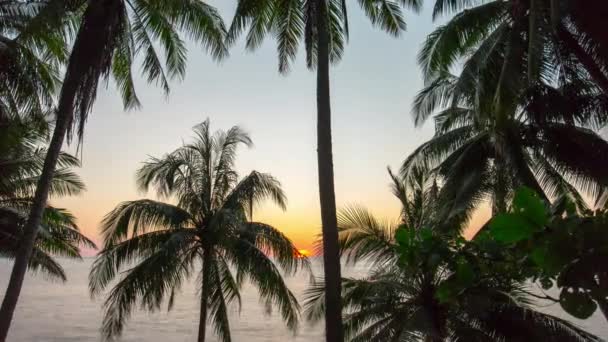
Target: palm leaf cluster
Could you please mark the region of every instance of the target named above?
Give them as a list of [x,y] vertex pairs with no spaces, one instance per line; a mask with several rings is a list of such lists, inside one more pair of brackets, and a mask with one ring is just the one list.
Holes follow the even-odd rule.
[[[290,66],[296,57],[300,44],[304,44],[307,68],[315,69],[317,65],[319,18],[327,18],[323,23],[327,29],[329,44],[329,58],[331,62],[336,63],[342,58],[349,34],[348,15],[348,2],[344,0],[329,0],[325,2],[323,16],[319,13],[321,1],[310,0],[239,0],[233,20],[228,33],[229,42],[234,42],[243,31],[247,31],[245,40],[247,49],[254,50],[260,46],[266,36],[272,36],[276,38],[280,72],[285,73],[289,71]],[[403,12],[404,7],[418,12],[421,8],[422,2],[418,0],[359,0],[358,4],[374,26],[378,27],[390,34],[396,36],[400,35],[406,28]]]
[[496,96],[490,96],[489,101],[504,102],[505,107],[512,99],[511,94],[522,89],[522,85],[588,78],[606,93],[606,58],[608,58],[605,35],[600,33],[601,22],[598,18],[608,14],[608,7],[603,3],[584,4],[575,0],[538,0],[522,1],[516,0],[470,1],[436,0],[433,10],[433,19],[447,14],[456,13],[453,17],[429,35],[420,52],[419,59],[425,78],[429,80],[443,73],[448,72],[459,63],[463,63],[463,75],[487,85],[494,84],[497,88]]
[[[44,115],[30,115],[24,116],[12,115],[0,122],[0,131],[2,135],[0,142],[0,196],[4,203],[11,204],[26,200],[31,200],[34,194],[37,181],[41,171],[46,153],[45,144],[48,138],[49,123]],[[61,153],[51,189],[52,195],[63,196],[75,195],[84,190],[84,182],[70,169],[81,166],[77,158],[67,153]]]
[[103,332],[106,337],[119,335],[133,309],[139,306],[149,310],[158,310],[164,301],[171,307],[175,296],[187,279],[196,278],[201,297],[201,320],[199,329],[199,341],[205,340],[205,321],[210,320],[220,340],[231,341],[227,308],[232,304],[240,305],[240,290],[243,283],[248,280],[258,289],[262,302],[271,307],[275,305],[289,328],[297,328],[299,307],[295,297],[285,284],[281,271],[291,274],[307,264],[288,238],[272,226],[251,220],[253,208],[264,200],[270,199],[282,208],[286,206],[286,199],[278,181],[270,175],[254,171],[240,180],[234,168],[237,147],[241,145],[251,146],[251,140],[243,130],[236,126],[226,131],[210,132],[209,120],[193,128],[196,136],[193,141],[160,158],[150,158],[137,172],[138,185],[143,190],[154,189],[161,198],[172,199],[171,204],[147,199],[123,202],[105,217],[102,226],[104,247],[94,264],[90,276],[90,288],[93,295],[98,295],[116,279],[117,283],[112,287],[104,304]]
[[[362,278],[343,278],[342,293],[345,307],[344,311],[345,333],[349,341],[530,341],[541,339],[551,341],[599,341],[599,339],[566,321],[537,311],[524,285],[515,281],[488,278],[469,287],[447,300],[441,300],[443,284],[457,276],[450,266],[448,257],[456,247],[453,237],[432,230],[433,226],[408,228],[403,224],[380,221],[362,207],[353,207],[342,211],[340,218],[340,238],[342,251],[351,263],[363,263],[371,267],[368,275]],[[307,317],[314,321],[323,317],[324,307],[324,288],[319,284],[308,289],[305,305]],[[399,230],[408,230],[412,237],[412,251],[404,255],[395,239],[395,233]],[[429,198],[429,193],[408,190],[402,193],[407,195],[408,205],[413,207]]]
[[[42,221],[32,255],[29,260],[28,271],[35,273],[41,273],[51,280],[56,279],[66,282],[67,276],[63,268],[57,261],[57,257],[82,260],[80,249],[81,247],[92,249],[96,248],[95,244],[80,232],[74,216],[64,209],[47,206],[44,212]],[[21,246],[24,234],[23,230],[29,207],[18,207],[14,205],[9,206],[4,203],[0,207],[0,256],[4,258],[13,259]]]
[[[22,243],[24,233],[23,228],[32,203],[32,199],[40,173],[46,151],[43,147],[47,137],[48,125],[44,117],[11,115],[0,122],[0,256],[13,259]],[[47,206],[44,212],[32,256],[29,260],[28,269],[34,272],[39,271],[54,279],[66,280],[66,276],[62,268],[54,258],[61,257],[81,259],[79,247],[95,249],[95,244],[81,233],[72,214],[63,209]],[[64,196],[75,195],[84,190],[84,183],[71,169],[79,166],[79,162],[75,157],[62,152],[51,188],[51,196]]]
[[104,2],[92,1],[87,2],[80,17],[80,24],[69,59],[58,110],[73,112],[72,127],[81,138],[88,114],[95,100],[99,79],[113,78],[126,109],[138,108],[141,104],[137,95],[134,82],[134,71],[135,61],[141,59],[141,71],[143,78],[150,83],[157,84],[168,94],[170,90],[169,81],[174,78],[182,79],[185,75],[187,56],[186,40],[190,39],[198,43],[216,59],[220,59],[228,55],[225,42],[226,29],[217,9],[201,1],[185,0],[159,1],[136,0],[108,0]]
[[[495,212],[504,211],[515,189],[521,186],[532,188],[550,201],[564,196],[575,202],[581,212],[588,207],[581,194],[596,198],[608,184],[604,171],[608,165],[608,144],[597,132],[606,124],[606,96],[588,83],[578,84],[566,84],[560,87],[541,85],[531,88],[522,95],[516,112],[499,122],[495,111],[485,111],[479,107],[476,99],[475,88],[465,93],[458,91],[462,76],[458,77],[447,76],[436,80],[419,94],[414,112],[418,119],[427,109],[434,114],[436,133],[434,137],[417,148],[404,162],[401,169],[403,176],[411,173],[413,168],[422,165],[432,168],[434,173],[441,178],[442,188],[439,196],[443,203],[437,219],[453,222],[464,222],[481,202],[490,198]],[[443,101],[447,107],[441,107]]]
[[[225,43],[226,29],[220,16],[215,8],[201,1],[183,0],[165,1],[127,0],[88,1],[82,0],[29,0],[25,1],[5,1],[0,4],[0,52],[3,62],[0,71],[0,80],[3,84],[0,100],[0,108],[3,112],[12,111],[41,112],[57,104],[59,111],[75,112],[74,118],[69,119],[81,137],[87,116],[95,99],[99,80],[113,78],[127,109],[140,107],[140,102],[135,91],[134,76],[135,59],[141,59],[141,73],[148,82],[158,84],[167,94],[170,89],[169,83],[171,79],[185,77],[187,55],[186,40],[193,40],[200,44],[217,60],[228,55]],[[67,67],[61,85],[61,71]]]
[[[427,84],[414,100],[413,113],[416,124],[421,125],[431,117],[435,120],[436,135],[413,152],[402,165],[401,173],[407,176],[416,165],[430,166],[443,184],[440,198],[442,203],[437,219],[449,224],[466,222],[480,202],[490,199],[494,212],[504,212],[514,190],[521,186],[532,188],[549,200],[567,198],[576,203],[580,212],[588,208],[584,197],[599,198],[608,181],[603,171],[608,165],[605,155],[608,145],[598,133],[606,124],[608,94],[592,70],[592,65],[602,69],[605,54],[600,49],[602,42],[595,29],[594,16],[583,16],[579,1],[489,1],[480,3],[441,0],[435,2],[434,17],[453,12],[457,14],[430,34],[419,53],[419,61]],[[598,12],[605,10],[603,5],[598,5]],[[590,64],[582,54],[594,61]]]
[[0,70],[0,81],[2,85],[0,92],[0,116],[7,116],[18,112],[35,114],[47,110],[53,103],[61,78],[60,67],[67,61],[69,54],[66,42],[73,33],[75,18],[80,2],[72,1],[49,0],[47,1],[4,1],[0,3],[0,56],[2,63]]

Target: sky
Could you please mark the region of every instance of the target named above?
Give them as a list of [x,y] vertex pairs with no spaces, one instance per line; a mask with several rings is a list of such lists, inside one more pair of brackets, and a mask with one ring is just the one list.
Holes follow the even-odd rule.
[[[102,87],[87,124],[82,152],[82,167],[78,172],[87,184],[87,191],[79,196],[51,200],[53,204],[69,209],[76,215],[80,227],[88,236],[99,242],[98,228],[102,217],[122,201],[155,196],[137,192],[134,173],[149,156],[160,156],[173,150],[192,137],[192,127],[210,117],[212,129],[225,129],[238,124],[251,135],[255,146],[251,149],[242,148],[238,154],[237,169],[242,176],[253,170],[270,173],[280,181],[288,198],[288,209],[283,211],[269,204],[257,208],[253,219],[274,225],[294,241],[298,248],[310,250],[320,231],[320,216],[317,190],[315,73],[306,69],[302,53],[287,76],[278,73],[275,43],[270,36],[256,52],[246,51],[242,41],[232,48],[230,57],[219,63],[213,61],[201,47],[189,43],[188,65],[186,79],[173,81],[170,96],[164,96],[160,88],[137,79],[138,94],[143,106],[140,110],[125,112],[111,81],[107,88]],[[417,53],[426,36],[435,26],[431,19],[429,2],[421,14],[406,13],[407,31],[396,39],[373,27],[354,1],[349,1],[350,39],[342,61],[331,69],[331,85],[335,181],[338,208],[356,204],[366,207],[379,217],[394,220],[399,215],[399,205],[390,192],[387,166],[397,169],[410,152],[432,136],[432,123],[420,128],[414,126],[410,113],[412,100],[423,84],[416,60]],[[214,0],[207,2],[217,7],[228,24],[234,11],[236,0]]]

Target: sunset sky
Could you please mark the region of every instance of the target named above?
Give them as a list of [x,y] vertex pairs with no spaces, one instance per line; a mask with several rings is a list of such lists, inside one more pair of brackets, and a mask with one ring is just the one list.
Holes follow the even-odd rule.
[[[225,129],[238,124],[250,133],[255,145],[251,150],[241,149],[236,165],[241,175],[253,170],[271,173],[280,180],[288,197],[288,209],[284,212],[269,205],[256,209],[255,219],[272,224],[290,236],[299,248],[309,249],[320,229],[316,169],[316,146],[315,75],[306,69],[301,57],[288,76],[278,75],[275,42],[269,38],[260,49],[253,53],[245,51],[242,42],[232,49],[230,57],[219,64],[215,63],[198,47],[190,44],[188,73],[184,81],[174,80],[170,97],[164,97],[160,89],[141,80],[137,82],[143,106],[139,111],[125,112],[113,86],[101,90],[87,126],[83,152],[83,168],[79,171],[89,190],[82,196],[52,200],[53,204],[67,208],[77,215],[81,229],[99,242],[97,231],[101,217],[120,202],[153,195],[137,193],[134,172],[149,155],[158,156],[171,151],[192,136],[191,128],[209,117],[213,129]],[[331,77],[336,191],[338,208],[353,203],[364,205],[380,217],[395,219],[400,209],[389,190],[386,166],[396,168],[413,149],[432,135],[432,124],[420,129],[414,127],[410,114],[411,100],[423,84],[416,63],[416,55],[423,40],[433,27],[428,3],[422,14],[407,13],[408,31],[397,40],[372,27],[353,0],[351,5],[349,14],[351,36],[343,61],[332,69]],[[228,23],[236,2],[232,0],[208,1],[219,8]]]

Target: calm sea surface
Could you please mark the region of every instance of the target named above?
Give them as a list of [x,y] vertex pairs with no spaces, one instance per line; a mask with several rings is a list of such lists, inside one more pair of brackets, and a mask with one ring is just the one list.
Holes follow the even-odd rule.
[[[9,341],[27,342],[58,341],[100,341],[99,329],[102,316],[100,300],[91,300],[88,294],[87,278],[92,259],[87,259],[83,262],[61,261],[69,278],[65,284],[47,281],[41,277],[27,276],[9,336]],[[136,312],[128,323],[121,341],[164,342],[195,341],[197,332],[199,302],[193,284],[188,284],[176,300],[173,310],[154,313]],[[295,336],[285,328],[278,314],[267,315],[262,305],[259,304],[256,290],[246,286],[242,292],[242,308],[240,315],[236,307],[231,309],[231,327],[233,340],[237,342],[275,342],[292,341],[303,342],[322,341],[323,331],[322,325],[313,326],[304,322]],[[608,324],[599,314],[589,320],[576,323],[607,340],[608,337]],[[308,285],[308,275],[302,274],[286,280],[288,284],[297,295],[301,295]],[[12,264],[5,261],[0,261],[0,295],[3,295]],[[344,269],[345,276],[365,275],[366,267],[348,267]],[[567,319],[572,319],[563,313],[558,306],[552,305],[543,310]],[[212,342],[217,341],[214,336],[209,336],[208,341]],[[320,267],[315,265],[314,270],[317,275],[320,271]]]

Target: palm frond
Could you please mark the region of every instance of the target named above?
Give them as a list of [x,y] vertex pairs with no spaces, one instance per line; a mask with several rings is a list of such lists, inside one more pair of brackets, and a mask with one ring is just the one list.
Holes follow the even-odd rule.
[[387,0],[359,0],[359,4],[373,25],[377,26],[391,35],[398,36],[401,32],[406,30],[406,23],[405,23],[399,1]]
[[236,9],[230,28],[228,29],[227,42],[229,45],[233,45],[242,32],[250,25],[246,40],[246,48],[253,50],[260,46],[265,36],[271,28],[275,5],[275,1],[269,0],[239,0]]
[[444,74],[426,82],[424,88],[415,96],[413,103],[412,114],[416,126],[420,126],[439,108],[447,107],[452,101],[453,90],[456,78],[452,75],[448,74]]
[[488,136],[480,135],[455,151],[438,166],[438,172],[443,175],[444,181],[438,196],[438,207],[437,221],[444,227],[451,230],[455,227],[462,227],[471,218],[471,214],[478,204],[486,198],[493,185],[494,177],[489,160],[493,152],[488,143]]
[[[603,171],[608,167],[608,160],[605,153],[608,149],[608,143],[593,131],[581,128],[560,124],[551,124],[544,128],[541,142],[543,157],[547,159],[554,167],[559,172],[566,176],[570,182],[582,191],[595,198],[608,181]],[[584,155],[580,151],[585,151]]]
[[339,243],[341,251],[346,257],[348,262],[354,263],[365,260],[369,260],[376,264],[383,264],[395,261],[394,242],[394,235],[395,229],[392,225],[380,223],[372,214],[362,207],[352,206],[339,211],[338,215],[339,237]]
[[76,223],[76,219],[71,213],[64,209],[47,206],[43,212],[42,223],[39,232],[36,245],[42,250],[53,255],[68,257],[79,259],[81,258],[80,251],[81,247],[92,249],[97,249],[96,244],[91,240],[81,233]]
[[302,269],[309,269],[310,265],[308,259],[301,255],[290,239],[277,229],[267,224],[256,222],[247,222],[241,226],[240,233],[240,238],[245,240],[250,243],[255,245],[259,249],[272,256],[274,261],[282,268],[286,275],[292,275]]
[[[190,0],[157,1],[148,2],[150,8],[164,15],[169,23],[173,23],[177,30],[184,33],[187,37],[202,45],[205,50],[216,60],[220,60],[228,56],[228,52],[226,44],[227,29],[220,14],[216,8],[202,1]],[[181,73],[183,69],[181,57],[177,56],[167,56],[167,63],[170,73],[176,72]],[[166,46],[165,51],[169,54],[177,51],[170,48],[171,44]],[[140,0],[139,3],[145,3]]]
[[[214,263],[209,276],[213,286],[208,302],[211,309],[211,314],[216,334],[222,342],[229,342],[232,340],[228,315],[228,308],[225,290],[229,291],[233,289],[234,280],[229,270],[220,270],[217,263]],[[226,278],[227,275],[230,278]]]
[[273,306],[277,307],[288,328],[295,331],[298,326],[300,306],[294,294],[289,290],[282,277],[280,272],[270,258],[254,245],[240,238],[234,245],[233,248],[225,249],[226,256],[237,269],[241,276],[245,276],[258,290],[262,301],[267,304],[269,308]]
[[455,12],[460,11],[478,3],[478,0],[436,0],[433,10],[433,19],[435,19],[442,15]]
[[120,270],[129,266],[139,261],[144,260],[162,251],[167,246],[173,246],[179,243],[186,245],[193,244],[195,239],[194,230],[188,229],[178,229],[176,230],[166,230],[156,231],[138,235],[120,243],[116,243],[101,250],[93,264],[89,276],[89,289],[92,296],[94,297],[100,294],[118,274]]
[[432,139],[420,146],[408,156],[401,166],[400,171],[402,177],[405,179],[414,167],[419,166],[433,168],[440,164],[448,156],[455,151],[461,148],[471,142],[484,136],[478,136],[475,128],[471,126],[464,126],[439,135],[434,136]]
[[277,3],[275,7],[274,20],[273,24],[274,26],[273,30],[277,38],[277,53],[279,61],[279,72],[286,73],[289,69],[290,65],[296,57],[299,45],[304,33],[304,15],[302,10],[303,6],[302,0],[282,0]]
[[[477,6],[462,12],[458,14],[444,25],[440,26],[428,36],[421,49],[418,56],[418,62],[421,66],[426,79],[431,79],[436,76],[443,73],[449,72],[453,66],[473,48],[477,47],[499,24],[502,21],[507,9],[507,3],[502,1],[491,1],[481,5]],[[446,1],[437,1],[435,5],[443,3]]]
[[275,178],[268,174],[252,171],[249,175],[242,179],[227,196],[225,200],[224,208],[234,208],[235,204],[244,208],[250,208],[250,206],[255,205],[266,199],[270,199],[282,209],[286,209],[286,197],[280,186],[280,183]]
[[35,273],[40,272],[50,280],[59,280],[63,282],[67,281],[67,277],[64,270],[62,266],[58,263],[48,254],[44,252],[37,248],[34,248],[31,256],[28,262],[28,270]]
[[105,247],[109,247],[128,238],[130,234],[133,237],[151,231],[161,229],[177,229],[188,225],[192,219],[189,213],[178,207],[165,203],[149,200],[137,200],[122,203],[105,216],[101,224],[101,233],[105,243]]
[[[154,251],[130,269],[126,273],[112,289],[104,303],[104,313],[102,331],[104,338],[111,339],[121,334],[128,319],[135,305],[139,305],[144,308],[151,311],[158,310],[165,299],[181,287],[183,281],[190,276],[193,259],[191,255],[192,251],[190,247],[192,240],[183,234],[171,234],[170,238],[160,245],[152,245]],[[104,288],[116,273],[120,255],[113,249],[102,251],[91,271],[90,280],[93,293]],[[128,248],[118,250],[128,252]],[[144,244],[150,240],[143,239]],[[115,260],[114,265],[111,259]]]

